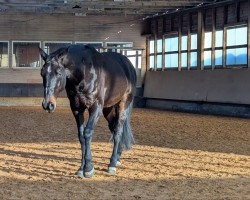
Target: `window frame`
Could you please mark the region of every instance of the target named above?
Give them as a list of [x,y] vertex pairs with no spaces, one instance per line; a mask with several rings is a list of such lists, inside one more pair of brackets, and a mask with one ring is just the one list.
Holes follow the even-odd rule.
[[43,50],[48,54],[49,54],[53,52],[47,52],[45,48],[45,44],[48,43],[52,43],[53,45],[53,43],[57,44],[55,43],[61,44],[66,43],[73,44],[72,41],[43,41]]
[[0,67],[0,69],[6,69],[10,68],[10,56],[11,58],[10,53],[10,44],[9,46],[10,42],[6,40],[0,40],[0,44],[2,42],[6,42],[8,45],[7,57],[8,65],[3,67]]
[[[179,53],[179,36],[177,32],[172,33],[164,34],[164,38],[163,55],[164,59],[163,60],[164,63],[163,64],[165,70],[175,70],[177,69],[178,71],[179,66],[179,62],[178,62],[180,54]],[[171,39],[172,38],[177,38],[177,42],[178,42],[177,46],[177,50],[175,51],[166,51],[166,41],[167,39]],[[177,54],[177,67],[167,67],[166,64],[166,56],[169,55],[175,55],[173,54]]]
[[[227,31],[230,29],[235,29],[239,28],[246,27],[247,30],[246,31],[248,35],[248,30],[250,27],[249,28],[247,24],[239,24],[237,25],[225,26],[224,29],[226,37],[227,38],[224,38],[225,47],[224,50],[223,48],[225,57],[224,56],[225,61],[224,61],[226,69],[227,68],[248,68],[248,58],[249,54],[248,49],[248,44],[250,41],[249,42],[247,37],[246,40],[246,44],[236,45],[229,46],[227,45],[228,37]],[[227,64],[227,50],[234,49],[239,49],[242,48],[246,48],[246,64]]]
[[15,55],[13,51],[14,49],[14,43],[20,42],[21,43],[39,43],[39,48],[42,48],[42,43],[41,41],[33,40],[12,40],[12,50],[11,54],[12,68],[17,69],[40,69],[42,65],[41,61],[41,57],[39,54],[39,66],[37,67],[26,67],[14,66],[13,63],[14,56],[12,55]]

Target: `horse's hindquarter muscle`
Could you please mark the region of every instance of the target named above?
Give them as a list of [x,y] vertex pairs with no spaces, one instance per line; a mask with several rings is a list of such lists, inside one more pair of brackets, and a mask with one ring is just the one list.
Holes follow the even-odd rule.
[[130,83],[128,79],[130,75],[127,74],[125,70],[129,70],[127,65],[123,61],[122,55],[114,53],[103,53],[103,72],[105,77],[104,81],[105,81],[103,90],[105,94],[104,99],[104,107],[109,107],[119,102],[123,96],[128,95],[131,91]]

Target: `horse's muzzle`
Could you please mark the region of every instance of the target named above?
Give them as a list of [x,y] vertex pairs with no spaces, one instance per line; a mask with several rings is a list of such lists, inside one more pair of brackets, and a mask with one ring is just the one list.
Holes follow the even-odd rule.
[[42,105],[43,109],[49,112],[49,113],[53,113],[55,111],[55,107],[56,107],[54,103],[50,102],[46,102],[45,99],[42,103]]

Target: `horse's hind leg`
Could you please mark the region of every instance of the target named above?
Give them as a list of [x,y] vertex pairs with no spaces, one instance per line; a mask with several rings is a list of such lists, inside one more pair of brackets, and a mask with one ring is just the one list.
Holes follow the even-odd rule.
[[[108,125],[110,130],[113,135],[114,133],[114,131],[117,125],[118,119],[118,112],[116,107],[114,106],[106,108],[103,109],[103,114],[105,118],[108,122]],[[119,144],[117,154],[117,159],[116,166],[120,166],[121,165],[120,158],[122,151],[122,146],[120,141]]]
[[[116,166],[119,165],[120,161],[120,157],[122,150],[122,146],[124,141],[122,141],[123,138],[121,137],[127,137],[128,134],[132,135],[131,134],[133,133],[124,133],[123,127],[124,125],[125,120],[126,121],[128,113],[128,104],[131,103],[127,101],[127,99],[123,101],[122,101],[116,105],[115,110],[115,114],[113,114],[113,118],[110,117],[110,121],[108,120],[112,126],[113,124],[112,129],[114,143],[112,155],[110,159],[110,163],[109,165],[108,172],[114,174],[116,173]],[[127,142],[130,143],[131,143],[131,141]]]

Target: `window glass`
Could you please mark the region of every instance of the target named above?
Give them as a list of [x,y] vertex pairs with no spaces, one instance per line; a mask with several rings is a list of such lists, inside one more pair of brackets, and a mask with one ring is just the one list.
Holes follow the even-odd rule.
[[9,55],[9,47],[8,42],[0,42],[0,67],[8,67],[9,63],[8,61]]
[[190,66],[193,67],[197,67],[197,52],[191,52],[190,59]]
[[182,36],[181,49],[182,50],[187,50],[187,48],[188,36]]
[[227,52],[226,60],[226,64],[229,65],[243,64],[247,64],[247,48],[237,48],[233,49],[227,49],[226,54]]
[[44,45],[44,51],[48,54],[52,53],[53,52],[62,47],[65,47],[71,44],[71,42],[45,42]]
[[178,50],[178,37],[173,37],[171,38],[166,38],[165,41],[165,52],[179,51]]
[[192,34],[191,37],[191,50],[197,49],[197,34]]
[[[129,42],[117,42],[119,43],[113,42],[107,42],[106,44],[108,48],[107,51],[110,52],[115,52],[122,53],[123,49],[122,51],[122,48],[130,47],[133,47],[133,43]],[[112,48],[113,47],[115,48]]]
[[154,69],[154,56],[150,56],[150,68]]
[[211,66],[211,51],[204,51],[204,66]]
[[233,28],[227,29],[227,46],[229,46],[242,45],[247,44],[247,27],[243,27],[239,28]]
[[138,69],[141,69],[141,56],[139,56],[138,59]]
[[128,58],[131,62],[136,69],[136,57],[128,57]]
[[221,30],[219,30],[215,32],[215,47],[222,47],[223,45],[223,31]]
[[162,39],[158,39],[157,42],[157,53],[163,52],[162,51]]
[[172,54],[166,54],[165,57],[165,64],[166,68],[177,68],[178,66],[178,54],[176,53]]
[[212,46],[212,32],[207,32],[205,33],[204,42],[204,48],[211,48]]
[[162,67],[162,55],[157,55],[157,69],[161,69]]
[[38,47],[40,47],[40,42],[13,42],[13,50],[12,63],[13,67],[40,67],[40,56]]
[[215,65],[222,65],[222,56],[223,58],[222,50],[215,50]]
[[136,55],[136,50],[127,50],[126,54],[127,52],[127,56]]
[[181,53],[181,67],[187,67],[187,53]]
[[149,51],[150,54],[154,53],[154,40],[150,40],[150,53]]

